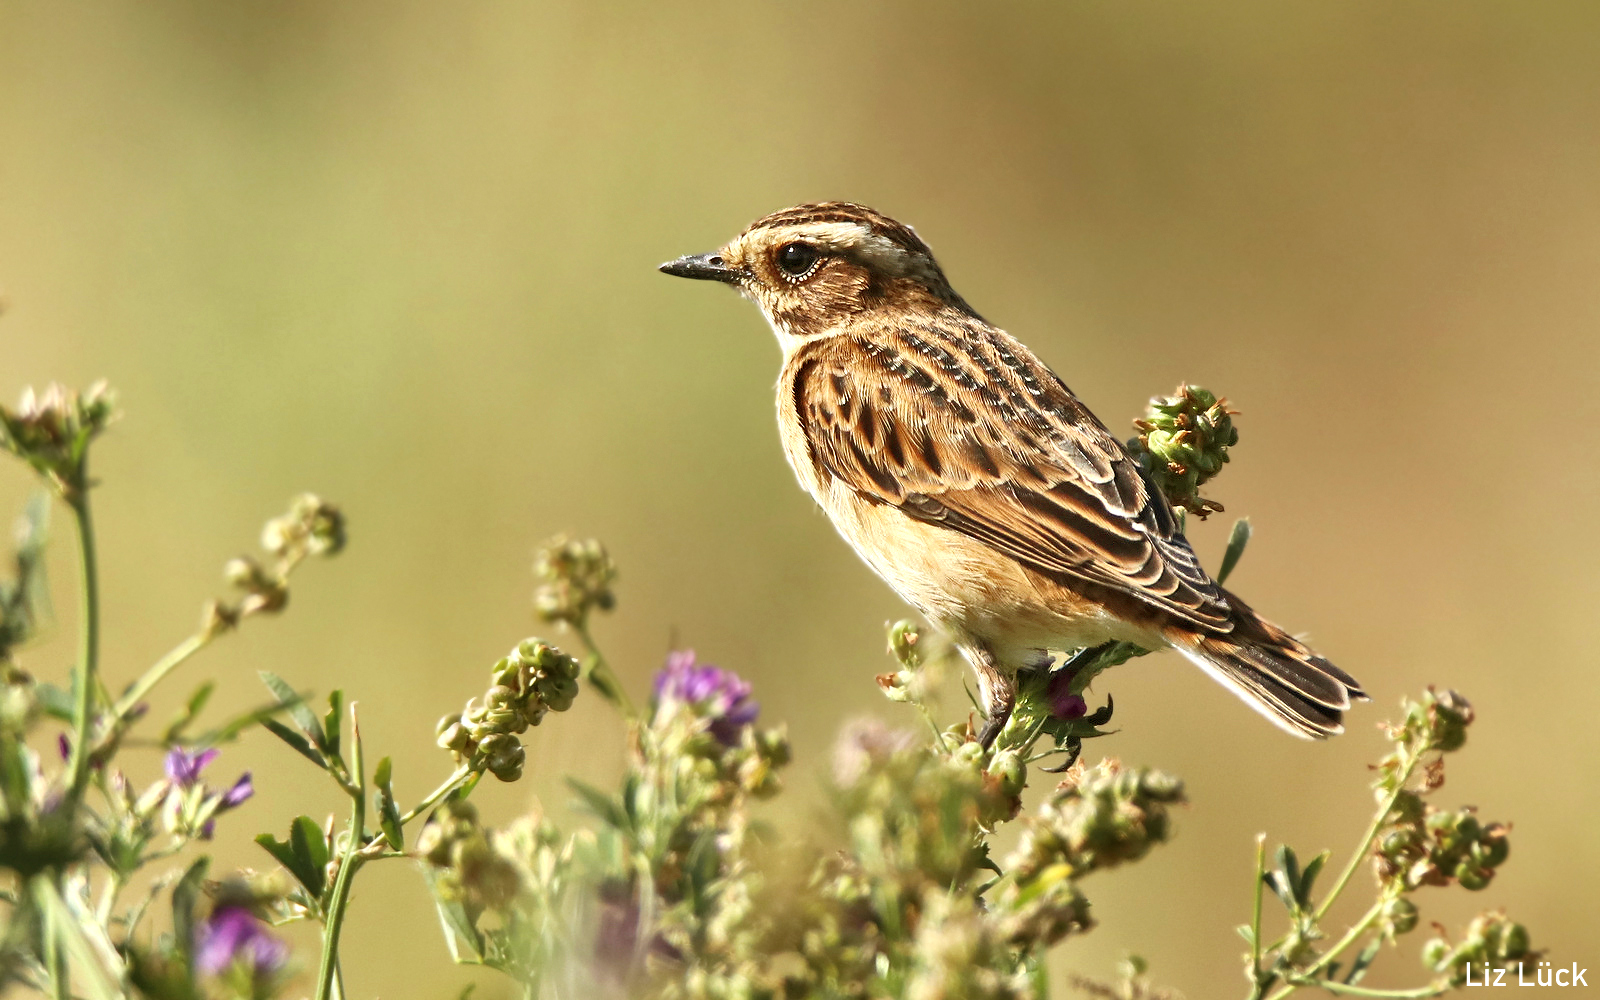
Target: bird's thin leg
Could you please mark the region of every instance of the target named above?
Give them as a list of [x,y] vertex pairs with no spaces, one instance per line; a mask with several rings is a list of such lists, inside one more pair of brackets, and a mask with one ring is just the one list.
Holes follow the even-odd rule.
[[990,705],[989,710],[989,716],[979,735],[979,743],[986,751],[990,748],[1000,732],[1009,720],[1014,706],[1014,697],[999,705]]
[[1015,704],[1016,692],[1015,676],[1004,670],[988,647],[979,643],[963,650],[976,668],[987,720],[979,736],[979,743],[986,750],[990,747],[1011,716]]

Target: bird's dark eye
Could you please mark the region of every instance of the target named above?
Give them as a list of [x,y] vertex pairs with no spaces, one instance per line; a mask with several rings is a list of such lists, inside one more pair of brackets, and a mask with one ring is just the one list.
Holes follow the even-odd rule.
[[801,277],[810,272],[820,256],[816,248],[806,243],[794,242],[783,246],[777,251],[776,260],[781,270],[793,277]]

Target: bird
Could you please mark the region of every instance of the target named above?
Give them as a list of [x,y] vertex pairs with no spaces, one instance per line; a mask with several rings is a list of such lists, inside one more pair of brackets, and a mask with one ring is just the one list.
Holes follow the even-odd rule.
[[1145,470],[1057,375],[1016,338],[990,324],[954,290],[928,246],[912,228],[858,203],[831,201],[799,205],[759,218],[718,251],[684,256],[660,265],[667,275],[730,284],[758,307],[775,333],[784,356],[776,392],[782,450],[799,481],[867,565],[933,626],[947,634],[974,669],[986,721],[978,740],[988,749],[1014,709],[1019,672],[1049,664],[1051,655],[1118,641],[1176,650],[1282,729],[1301,738],[1324,738],[1343,731],[1343,713],[1366,696],[1359,682],[1215,582],[1202,567],[1171,506]]

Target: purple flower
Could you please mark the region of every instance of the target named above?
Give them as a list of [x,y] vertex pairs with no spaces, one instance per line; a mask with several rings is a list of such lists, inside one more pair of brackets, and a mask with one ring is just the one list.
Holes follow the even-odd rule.
[[246,771],[223,796],[221,808],[226,809],[234,808],[250,798],[253,794],[252,774]]
[[169,780],[179,787],[190,788],[199,782],[200,775],[207,765],[218,756],[219,750],[211,748],[192,755],[181,747],[172,747],[165,760],[165,772]]
[[755,722],[760,706],[750,699],[752,687],[736,674],[709,664],[699,663],[692,649],[669,653],[665,666],[655,675],[654,698],[658,706],[676,703],[688,705],[711,720],[710,730],[726,746],[738,744],[741,729]]
[[[181,747],[172,747],[165,760],[165,773],[174,788],[186,791],[202,785],[201,772],[218,756],[219,751],[213,748],[192,754]],[[206,792],[207,795],[216,795],[218,803],[212,815],[216,815],[238,806],[251,797],[254,791],[251,773],[246,771],[229,789],[219,794]],[[200,828],[200,839],[210,839],[214,831],[214,821],[208,818]]]
[[1072,720],[1080,718],[1086,714],[1087,706],[1084,699],[1070,690],[1076,671],[1060,670],[1050,680],[1046,693],[1052,716],[1057,719]]
[[209,919],[200,927],[196,944],[196,962],[200,969],[211,974],[221,973],[238,962],[245,962],[256,976],[267,975],[281,968],[288,956],[288,946],[271,932],[248,908],[234,904],[223,904],[216,908]]

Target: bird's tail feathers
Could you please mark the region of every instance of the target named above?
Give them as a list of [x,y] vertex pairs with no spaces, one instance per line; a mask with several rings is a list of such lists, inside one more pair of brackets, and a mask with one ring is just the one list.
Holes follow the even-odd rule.
[[1176,649],[1282,729],[1303,738],[1325,738],[1343,732],[1343,713],[1354,700],[1367,700],[1367,696],[1355,679],[1273,624],[1261,618],[1244,602],[1224,591],[1233,610],[1233,629],[1224,635],[1208,634],[1184,630],[1170,630],[1168,636]]

